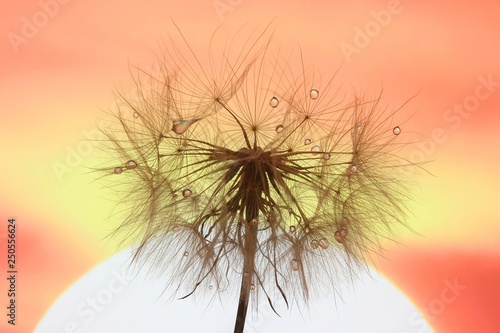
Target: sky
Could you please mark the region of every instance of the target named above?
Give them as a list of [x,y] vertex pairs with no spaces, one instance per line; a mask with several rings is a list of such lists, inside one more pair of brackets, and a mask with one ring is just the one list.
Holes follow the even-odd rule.
[[[99,150],[97,125],[106,125],[106,113],[115,105],[114,90],[133,91],[133,83],[129,70],[130,65],[146,67],[155,62],[163,40],[176,33],[173,21],[177,24],[195,52],[206,53],[208,41],[219,26],[237,29],[244,24],[260,30],[271,23],[274,41],[284,50],[300,47],[303,57],[320,72],[330,75],[340,68],[335,80],[350,89],[377,94],[382,90],[383,102],[409,116],[402,132],[416,142],[406,154],[414,162],[424,162],[425,171],[415,170],[418,185],[413,191],[412,215],[408,221],[409,229],[401,228],[397,242],[388,241],[383,244],[387,251],[373,265],[406,295],[423,314],[436,332],[498,332],[500,328],[495,316],[498,311],[500,288],[496,282],[500,276],[498,241],[500,212],[497,191],[500,179],[496,166],[500,160],[500,63],[498,5],[495,1],[394,1],[284,1],[206,0],[140,2],[133,0],[126,3],[68,0],[42,0],[0,4],[0,138],[3,161],[0,165],[0,252],[0,274],[7,274],[7,249],[8,219],[14,218],[16,227],[17,289],[17,321],[15,328],[2,318],[0,331],[31,333],[56,300],[83,275],[121,249],[117,240],[105,238],[120,222],[111,215],[115,198],[95,180],[89,169],[104,154]],[[1,304],[9,304],[7,279],[0,278]],[[450,296],[450,284],[455,286],[455,297]]]

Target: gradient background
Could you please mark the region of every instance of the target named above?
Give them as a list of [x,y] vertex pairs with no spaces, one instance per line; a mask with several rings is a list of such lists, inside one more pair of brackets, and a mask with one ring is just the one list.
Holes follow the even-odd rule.
[[[467,117],[448,122],[443,118],[446,111],[474,94],[480,76],[500,82],[500,8],[497,1],[400,1],[401,10],[349,60],[341,51],[342,43],[354,44],[357,28],[361,29],[374,20],[371,11],[387,10],[389,1],[290,1],[208,0],[129,2],[65,0],[44,23],[43,6],[37,0],[0,4],[0,150],[2,158],[0,172],[0,309],[7,305],[6,246],[7,218],[17,219],[18,291],[17,326],[6,325],[6,316],[0,312],[0,332],[31,332],[56,299],[87,271],[116,252],[117,240],[107,242],[102,239],[120,222],[108,218],[114,202],[87,171],[102,154],[95,145],[89,147],[86,133],[94,131],[98,121],[113,104],[113,89],[116,84],[129,92],[132,88],[128,64],[147,66],[154,63],[159,41],[172,31],[171,17],[179,25],[195,51],[206,52],[206,43],[216,27],[222,24],[237,27],[243,23],[262,28],[274,18],[275,39],[284,45],[301,46],[306,60],[329,75],[342,65],[336,82],[374,93],[384,89],[384,103],[396,107],[418,94],[403,110],[408,114],[417,113],[402,130],[421,142],[414,148],[430,163],[425,166],[434,176],[423,174],[417,178],[421,188],[415,190],[414,217],[408,222],[417,233],[401,230],[400,245],[387,242],[388,258],[379,260],[377,266],[424,314],[436,332],[500,332],[500,299],[499,198],[500,176],[496,167],[500,161],[500,86]],[[466,287],[456,299],[437,311],[435,307],[448,281],[456,280]],[[9,38],[11,32],[21,36],[25,20],[39,19],[37,30],[28,32],[25,42],[14,48]],[[438,143],[427,141],[437,127],[442,129],[447,138]],[[232,8],[221,16],[213,6],[219,2]],[[66,173],[57,176],[54,165],[67,165]],[[70,151],[76,151],[82,160],[67,160]]]

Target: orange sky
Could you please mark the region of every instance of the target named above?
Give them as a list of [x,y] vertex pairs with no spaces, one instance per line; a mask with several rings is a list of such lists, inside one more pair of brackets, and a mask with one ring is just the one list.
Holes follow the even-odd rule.
[[[159,41],[174,33],[171,18],[179,25],[194,50],[206,53],[208,39],[219,25],[238,27],[245,23],[260,30],[273,20],[274,40],[284,50],[300,47],[307,62],[329,75],[341,66],[337,79],[347,87],[376,94],[383,88],[383,102],[395,108],[419,93],[404,109],[409,115],[416,113],[404,130],[416,140],[427,142],[434,130],[441,129],[446,136],[443,142],[419,146],[429,164],[425,167],[433,174],[416,177],[422,187],[416,190],[415,217],[408,222],[419,235],[403,230],[401,236],[402,247],[389,244],[391,261],[383,261],[379,268],[423,310],[441,294],[444,280],[457,278],[468,287],[444,312],[429,319],[436,332],[499,332],[500,328],[494,315],[499,310],[500,290],[495,282],[500,278],[498,245],[500,209],[498,204],[499,172],[494,168],[500,161],[500,45],[499,3],[492,1],[459,1],[401,0],[397,6],[389,1],[273,1],[152,1],[147,4],[134,0],[127,3],[67,0],[54,7],[55,0],[4,3],[0,5],[0,90],[0,139],[4,161],[0,166],[0,228],[6,229],[7,218],[15,216],[19,224],[19,325],[13,328],[0,320],[0,331],[31,332],[51,305],[78,277],[115,252],[115,243],[106,244],[103,239],[118,221],[107,221],[112,203],[86,173],[93,159],[100,157],[98,147],[94,147],[62,175],[54,173],[54,163],[67,165],[69,151],[80,148],[104,113],[112,104],[115,84],[130,92],[132,84],[128,70],[129,63],[147,67],[154,63]],[[469,100],[488,76],[495,83],[480,90],[491,93],[465,116],[446,111]],[[358,33],[378,24],[373,13],[385,12],[393,11],[385,26],[380,25],[366,45],[356,44]],[[348,44],[358,50],[347,58],[342,46]],[[227,12],[218,12],[213,5],[226,4]],[[39,27],[30,32],[26,25],[38,22]],[[1,253],[5,253],[4,238],[0,238]],[[4,296],[7,285],[2,282],[0,292]],[[6,261],[1,259],[0,268],[4,273]],[[2,295],[2,305],[8,300]]]

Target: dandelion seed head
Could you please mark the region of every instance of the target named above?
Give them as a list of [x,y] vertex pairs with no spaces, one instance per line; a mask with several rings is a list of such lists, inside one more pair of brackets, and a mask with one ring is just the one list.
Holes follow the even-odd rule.
[[[115,177],[129,190],[125,196],[129,213],[116,233],[137,242],[135,261],[151,260],[168,282],[183,287],[176,289],[187,297],[213,283],[217,292],[234,289],[235,281],[245,281],[246,290],[254,290],[256,282],[266,296],[308,300],[315,286],[336,286],[337,277],[350,274],[353,266],[362,265],[371,254],[378,252],[378,237],[392,237],[392,224],[405,224],[407,192],[400,180],[405,178],[400,166],[393,135],[398,135],[390,117],[380,115],[383,110],[376,99],[338,97],[335,79],[323,81],[302,67],[302,59],[297,59],[298,67],[289,65],[290,59],[273,52],[268,39],[259,34],[252,43],[246,37],[218,43],[215,37],[205,61],[183,42],[165,48],[157,70],[137,75],[138,95],[124,100],[129,109],[115,112],[121,130],[106,133],[115,162],[106,168],[106,174],[123,172],[122,168],[114,167],[116,160],[127,161],[125,169],[140,168],[124,177]],[[324,269],[325,265],[337,268],[339,262],[345,263],[343,270]]]

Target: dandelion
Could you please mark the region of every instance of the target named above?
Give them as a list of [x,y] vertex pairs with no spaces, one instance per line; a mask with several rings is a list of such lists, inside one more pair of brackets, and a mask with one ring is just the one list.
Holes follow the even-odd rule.
[[[157,71],[141,72],[135,76],[138,94],[132,98],[121,97],[124,101],[116,114],[120,129],[107,133],[114,163],[103,169],[113,182],[127,189],[120,199],[130,212],[117,232],[138,243],[133,261],[152,260],[161,275],[168,277],[167,283],[176,285],[181,298],[212,289],[221,292],[235,288],[240,293],[234,332],[242,332],[250,299],[258,300],[258,294],[263,295],[273,309],[273,303],[279,297],[288,305],[292,298],[307,301],[316,287],[336,288],[335,282],[356,265],[361,265],[370,257],[370,253],[379,251],[379,238],[392,237],[391,226],[405,221],[407,192],[401,160],[397,156],[402,136],[393,121],[394,113],[384,111],[378,99],[340,97],[333,79],[326,82],[319,80],[298,61],[299,70],[295,71],[290,59],[273,52],[273,40],[265,32],[251,38],[227,38],[219,49],[214,38],[211,42],[207,61],[193,52],[186,41],[166,45]],[[335,269],[341,262],[347,271]]]

